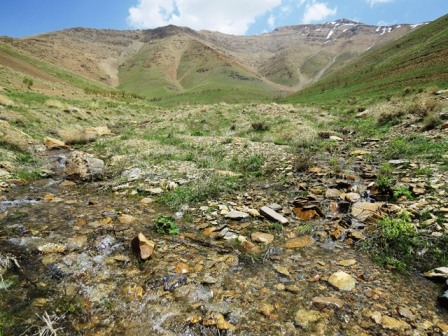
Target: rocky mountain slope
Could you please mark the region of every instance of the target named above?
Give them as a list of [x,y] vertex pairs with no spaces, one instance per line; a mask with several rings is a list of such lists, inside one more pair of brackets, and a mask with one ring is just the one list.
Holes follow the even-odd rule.
[[[271,32],[256,36],[236,36],[207,31],[194,31],[188,28],[170,26],[149,30],[123,31],[74,28],[20,39],[2,38],[1,42],[24,54],[32,56],[92,80],[151,98],[163,97],[169,95],[207,90],[228,90],[232,88],[269,96],[296,91],[344,65],[366,51],[401,37],[416,27],[409,25],[397,25],[386,27],[370,26],[344,19],[319,25],[302,25],[281,27]],[[27,74],[25,70],[5,61],[6,55],[3,49],[0,55],[0,63]]]

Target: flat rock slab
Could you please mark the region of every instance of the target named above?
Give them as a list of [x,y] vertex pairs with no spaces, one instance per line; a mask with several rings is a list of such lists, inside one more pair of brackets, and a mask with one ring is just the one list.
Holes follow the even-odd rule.
[[344,306],[344,302],[340,299],[335,297],[314,297],[312,300],[314,304],[333,307],[339,308],[341,308]]
[[353,204],[351,212],[353,216],[362,221],[366,220],[368,218],[376,213],[378,213],[383,204],[384,203],[376,203],[362,202],[358,202]]
[[287,241],[285,245],[285,248],[293,249],[296,248],[303,248],[311,245],[314,243],[314,239],[310,236],[304,236],[297,238]]
[[346,273],[342,271],[338,271],[338,272],[332,274],[328,280],[329,283],[335,287],[342,291],[351,291],[355,287],[356,283],[353,277]]
[[227,218],[237,220],[248,218],[250,215],[247,213],[239,211],[231,211],[225,214],[226,219]]
[[270,244],[274,240],[274,236],[270,234],[266,233],[259,232],[255,232],[251,234],[251,239],[252,241],[266,244]]
[[267,206],[265,206],[260,209],[260,213],[267,218],[274,221],[279,222],[284,225],[288,224],[289,223],[288,219],[287,219],[269,207]]

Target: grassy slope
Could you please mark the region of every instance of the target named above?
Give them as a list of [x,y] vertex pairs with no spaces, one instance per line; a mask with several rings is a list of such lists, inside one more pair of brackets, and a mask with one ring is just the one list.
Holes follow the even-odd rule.
[[100,83],[94,81],[73,73],[49,63],[28,55],[21,51],[7,44],[0,42],[0,51],[18,60],[21,66],[21,68],[12,69],[21,72],[24,63],[31,72],[25,73],[25,75],[33,77],[32,73],[37,73],[33,68],[38,70],[39,73],[44,74],[48,74],[48,76],[43,76],[48,80],[52,81],[51,77],[57,81],[61,81],[70,86],[78,88],[93,93],[104,93],[102,94],[116,92],[116,90]]
[[365,98],[387,96],[398,92],[407,87],[415,88],[446,85],[448,78],[448,14],[435,21],[419,28],[405,36],[385,46],[374,50],[362,56],[342,69],[324,78],[320,81],[309,87],[283,100],[296,103],[328,102],[350,97]]
[[258,78],[252,73],[212,48],[194,39],[178,41],[172,39],[168,44],[166,40],[145,45],[135,56],[120,68],[119,74],[121,84],[119,88],[142,95],[162,104],[199,103],[213,103],[223,101],[230,102],[253,101],[265,101],[272,98],[272,88]]

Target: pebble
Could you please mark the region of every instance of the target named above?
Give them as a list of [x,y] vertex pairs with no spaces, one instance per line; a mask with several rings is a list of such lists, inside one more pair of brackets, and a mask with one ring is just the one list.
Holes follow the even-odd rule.
[[225,215],[226,218],[235,220],[239,220],[247,218],[250,216],[248,213],[240,211],[229,211],[231,212],[227,212]]
[[251,234],[251,239],[252,241],[266,244],[270,244],[273,242],[274,238],[274,236],[270,234],[261,232],[255,232]]
[[320,305],[336,307],[337,308],[341,308],[344,306],[344,302],[340,299],[335,297],[315,297],[312,299],[313,303]]
[[265,206],[260,209],[260,213],[267,218],[280,223],[284,225],[286,225],[289,223],[288,219],[287,219],[275,211],[270,208],[266,206]]

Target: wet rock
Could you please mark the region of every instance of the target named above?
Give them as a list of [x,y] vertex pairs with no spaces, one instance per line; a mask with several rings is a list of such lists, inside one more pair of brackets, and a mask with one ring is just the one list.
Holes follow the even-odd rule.
[[144,178],[143,173],[141,168],[132,168],[134,169],[127,170],[122,172],[121,176],[127,180],[129,182],[138,180]]
[[322,318],[322,316],[320,312],[313,310],[301,309],[296,312],[294,320],[295,324],[303,328],[307,328],[309,325],[318,321]]
[[415,315],[412,312],[408,307],[400,306],[398,309],[398,311],[399,315],[408,319],[412,321],[416,320],[415,319]]
[[143,260],[147,259],[152,255],[154,251],[155,244],[154,242],[149,240],[141,233],[139,233],[138,236],[134,237],[131,242],[131,247],[134,253],[138,256]]
[[202,323],[203,326],[215,326],[220,330],[229,330],[230,332],[235,331],[236,327],[227,321],[225,320],[224,316],[220,313],[214,312],[210,312],[212,313],[207,314]]
[[293,211],[294,213],[297,217],[298,218],[302,220],[309,220],[314,218],[323,217],[325,217],[324,216],[321,210],[318,206],[314,205],[306,205],[308,206],[298,207],[294,208]]
[[186,285],[187,281],[187,276],[183,274],[178,275],[178,274],[174,275],[171,275],[163,277],[163,287],[165,291],[173,291],[177,288]]
[[185,274],[190,272],[190,268],[188,264],[184,263],[178,263],[175,268],[175,272],[179,274]]
[[290,276],[290,272],[289,271],[286,267],[282,265],[274,264],[273,267],[276,272],[284,276],[288,277]]
[[190,284],[188,285],[182,286],[175,289],[173,293],[177,299],[184,300],[190,304],[205,303],[212,299],[214,295],[212,290],[202,285],[196,285]]
[[261,314],[269,318],[274,318],[277,316],[274,314],[275,308],[272,304],[266,303],[262,303],[258,309]]
[[331,188],[326,190],[325,195],[326,198],[331,198],[335,199],[339,198],[342,192],[338,189]]
[[225,214],[226,219],[227,218],[235,220],[239,220],[247,218],[250,216],[248,213],[239,211],[231,211]]
[[362,202],[358,202],[354,204],[353,204],[351,212],[353,216],[362,221],[364,221],[371,216],[375,214],[379,213],[380,210],[383,204],[384,203],[374,203]]
[[355,287],[356,283],[352,276],[342,271],[338,271],[338,272],[332,274],[328,280],[329,283],[338,289],[342,291],[351,291]]
[[311,245],[314,243],[314,239],[310,236],[301,236],[301,237],[290,240],[285,243],[285,248],[291,249],[298,248],[303,248]]
[[344,200],[350,201],[348,202],[354,203],[358,202],[361,198],[361,196],[357,193],[347,193],[344,198],[346,199]]
[[400,331],[403,331],[410,328],[410,327],[406,322],[387,316],[383,316],[381,320],[381,324],[384,329]]
[[67,248],[65,245],[52,243],[46,243],[48,244],[41,245],[37,247],[39,251],[40,251],[45,254],[52,253],[63,253],[65,252]]
[[344,306],[344,302],[340,299],[335,297],[314,297],[312,300],[314,304],[333,307],[339,308],[341,308]]
[[65,149],[69,148],[63,141],[49,137],[45,137],[44,139],[44,143],[45,147],[49,150],[58,149]]
[[259,232],[255,232],[251,234],[251,239],[252,241],[261,243],[268,244],[272,243],[274,239],[274,236],[270,234],[266,233]]
[[433,279],[448,279],[448,267],[439,267],[423,273],[423,276]]
[[90,154],[78,151],[74,151],[70,156],[67,161],[65,166],[64,171],[68,178],[85,180],[94,179],[100,177],[103,173],[105,169],[104,162]]
[[265,206],[260,209],[260,213],[265,217],[271,220],[281,223],[281,224],[286,225],[289,223],[288,219],[287,219],[278,213],[267,206]]

